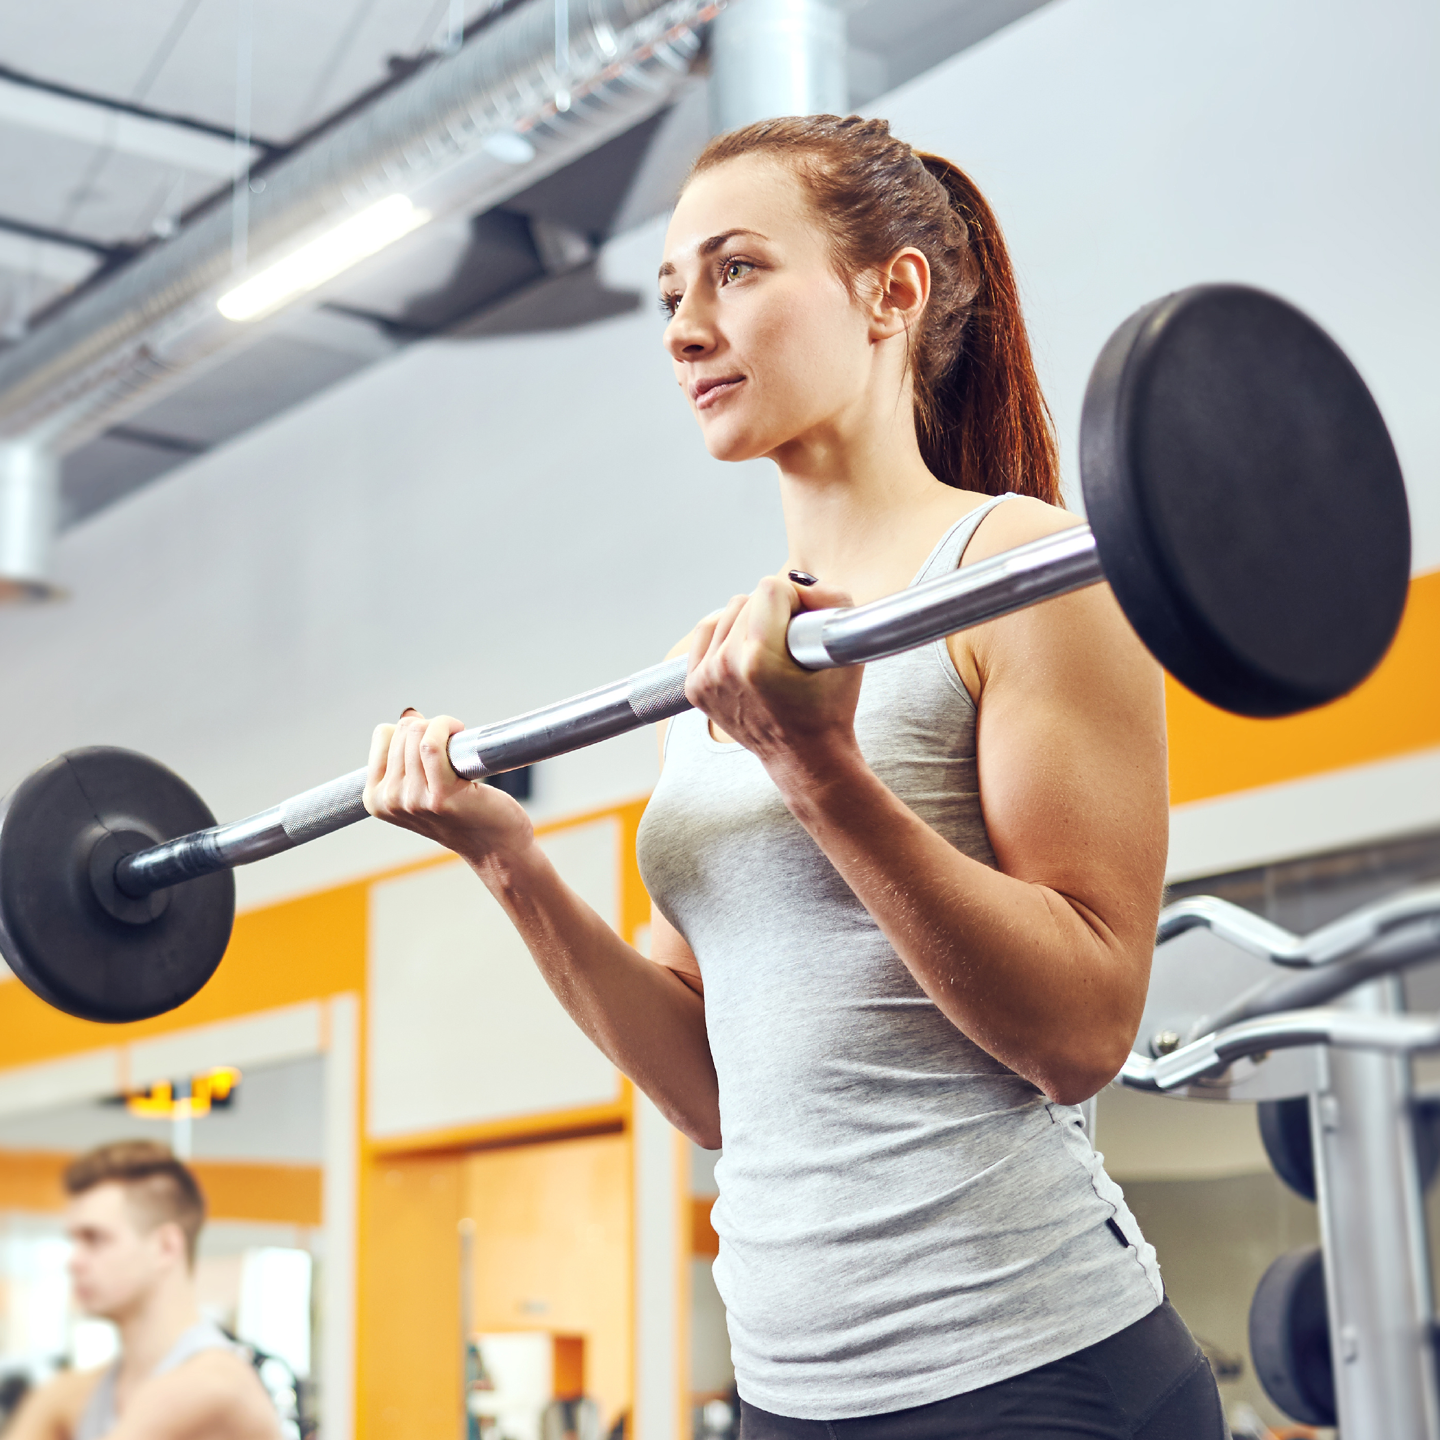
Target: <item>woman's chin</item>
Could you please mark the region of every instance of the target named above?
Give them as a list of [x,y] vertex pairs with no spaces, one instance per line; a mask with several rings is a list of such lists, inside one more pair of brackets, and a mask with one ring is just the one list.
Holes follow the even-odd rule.
[[708,453],[717,460],[727,462],[740,462],[762,457],[774,447],[749,427],[743,427],[723,422],[717,422],[703,427],[703,437]]

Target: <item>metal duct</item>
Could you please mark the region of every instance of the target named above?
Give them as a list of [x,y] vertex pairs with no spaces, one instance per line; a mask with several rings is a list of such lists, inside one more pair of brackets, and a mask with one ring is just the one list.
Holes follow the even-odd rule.
[[716,21],[711,34],[711,75],[710,100],[712,128],[717,134],[771,117],[848,112],[846,19],[841,5],[830,0],[734,0]]
[[[697,29],[717,13],[724,0],[590,0],[583,6],[531,0],[489,27],[454,56],[440,61],[266,173],[264,190],[249,197],[249,274],[388,194],[405,193],[434,217],[493,206],[656,112],[675,95],[700,45]],[[219,294],[233,285],[231,206],[220,204],[0,356],[0,436],[19,437],[57,453],[73,449],[149,398],[158,384],[255,333],[256,326],[226,321],[214,307]],[[556,20],[569,9],[577,15],[566,46]]]

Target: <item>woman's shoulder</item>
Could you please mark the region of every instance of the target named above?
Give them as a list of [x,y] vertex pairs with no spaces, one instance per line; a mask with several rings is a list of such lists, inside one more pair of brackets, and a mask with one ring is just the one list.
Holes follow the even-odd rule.
[[1034,497],[1015,495],[990,508],[981,520],[966,550],[962,563],[973,563],[1064,529],[1084,524],[1084,518]]

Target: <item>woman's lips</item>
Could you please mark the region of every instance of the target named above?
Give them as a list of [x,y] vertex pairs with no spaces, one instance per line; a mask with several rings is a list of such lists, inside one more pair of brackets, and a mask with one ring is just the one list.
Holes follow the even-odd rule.
[[703,410],[711,407],[727,394],[733,392],[743,381],[745,377],[734,377],[708,386],[696,396],[695,405],[697,410]]

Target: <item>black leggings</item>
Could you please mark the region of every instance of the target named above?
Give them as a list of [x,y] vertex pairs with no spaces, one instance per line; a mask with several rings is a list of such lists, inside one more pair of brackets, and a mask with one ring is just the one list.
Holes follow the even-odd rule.
[[1167,1301],[1144,1318],[1105,1340],[1023,1374],[941,1401],[879,1415],[826,1421],[790,1419],[772,1415],[742,1401],[740,1440],[1055,1440],[1059,1437],[1084,1437],[1088,1440],[1222,1440],[1227,1435],[1220,1398],[1209,1364],[1182,1320]]

